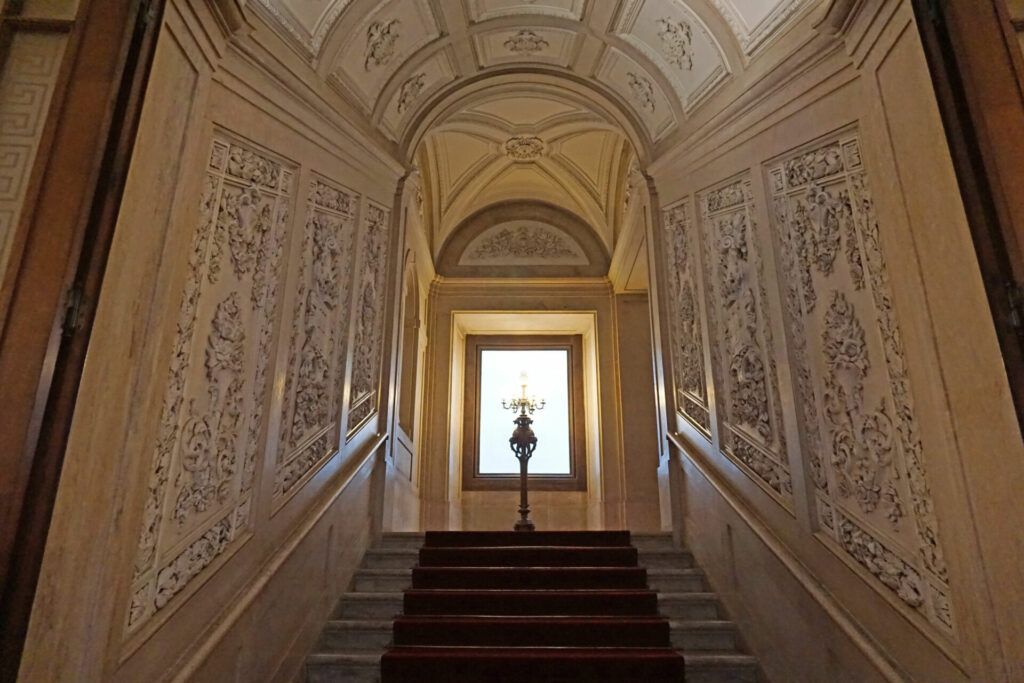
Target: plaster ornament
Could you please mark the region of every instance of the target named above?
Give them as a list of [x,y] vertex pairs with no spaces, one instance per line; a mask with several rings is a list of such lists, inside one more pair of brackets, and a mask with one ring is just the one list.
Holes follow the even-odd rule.
[[689,204],[685,202],[664,211],[664,234],[669,273],[669,309],[670,343],[678,411],[702,430],[707,437],[711,434],[704,360],[703,331],[697,296],[696,270],[697,266],[693,253],[693,227],[689,215]]
[[415,102],[425,87],[426,79],[425,73],[418,73],[407,80],[400,86],[397,107],[398,114],[402,114],[410,108]]
[[528,135],[520,135],[510,138],[504,145],[504,150],[507,156],[515,161],[522,162],[534,161],[542,156],[545,150],[545,145],[542,139],[536,136]]
[[680,20],[673,20],[667,17],[657,20],[658,34],[670,63],[685,71],[692,71],[693,65],[692,28],[688,23]]
[[633,99],[641,108],[652,113],[656,111],[656,105],[653,85],[649,79],[644,76],[636,74],[633,72],[627,72],[626,76],[628,85]]
[[892,299],[887,268],[881,249],[878,222],[864,169],[857,133],[850,131],[826,142],[813,145],[768,167],[769,188],[774,196],[772,213],[780,259],[803,445],[815,489],[817,521],[835,542],[837,550],[850,556],[901,601],[948,635],[953,631],[954,618],[950,609],[948,578],[928,484],[904,349]]
[[388,64],[394,56],[397,42],[399,37],[398,29],[401,23],[397,18],[392,20],[374,22],[367,28],[364,64],[364,70],[368,71]]
[[701,194],[706,270],[705,274],[708,324],[712,334],[712,361],[721,383],[719,392],[725,424],[722,441],[725,454],[745,466],[752,478],[774,494],[779,502],[787,507],[792,504],[792,479],[789,472],[775,359],[771,317],[768,309],[762,260],[758,243],[750,178],[744,177]]
[[357,296],[354,313],[356,329],[354,339],[352,377],[352,388],[349,399],[349,435],[377,410],[376,402],[383,346],[382,340],[385,308],[386,282],[390,244],[390,213],[384,208],[370,203],[367,211],[361,255],[361,264],[356,287]]
[[509,259],[530,259],[553,260],[575,257],[580,254],[560,232],[533,225],[517,225],[500,229],[479,242],[467,256],[474,261],[503,261]]
[[[344,375],[344,341],[347,337],[347,310],[358,196],[330,185],[323,180],[314,179],[310,186],[306,224],[303,231],[302,252],[296,287],[295,308],[289,343],[290,354],[281,413],[281,447],[274,492],[276,498],[287,494],[304,475],[334,452],[336,445],[329,437],[330,427],[335,426]],[[327,428],[328,433],[308,441]]]
[[527,29],[523,29],[503,42],[504,46],[511,52],[518,54],[525,54],[530,55],[544,50],[549,47],[549,42],[531,30]]
[[294,171],[270,155],[219,132],[214,137],[201,192],[199,222],[193,237],[155,452],[152,461],[127,619],[126,638],[135,634],[165,608],[224,553],[248,537],[257,456],[262,450],[263,422],[266,409],[271,338],[275,327],[278,284],[289,215],[288,202]]

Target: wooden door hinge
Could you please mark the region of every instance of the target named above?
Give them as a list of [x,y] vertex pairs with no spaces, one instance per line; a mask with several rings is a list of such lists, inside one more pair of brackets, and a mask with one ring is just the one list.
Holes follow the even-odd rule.
[[65,337],[69,337],[82,328],[85,316],[86,302],[83,290],[81,286],[76,284],[68,291],[66,299],[64,317],[62,325],[62,332]]
[[1024,329],[1024,284],[1016,281],[1009,281],[1006,286],[1009,305],[1009,310],[1010,322],[1013,327],[1018,330]]

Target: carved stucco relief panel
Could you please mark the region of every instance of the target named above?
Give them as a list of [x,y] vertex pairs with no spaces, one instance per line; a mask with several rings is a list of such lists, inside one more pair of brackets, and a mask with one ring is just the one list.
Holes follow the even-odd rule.
[[353,355],[351,385],[348,415],[348,435],[352,435],[377,411],[384,342],[383,338],[386,308],[387,274],[390,244],[390,211],[369,201],[367,206],[355,292]]
[[295,280],[291,286],[293,315],[288,345],[289,355],[281,413],[281,424],[274,492],[275,502],[280,502],[311,472],[337,451],[341,393],[343,388],[349,315],[349,296],[360,198],[356,193],[336,186],[321,178],[314,178],[309,186],[305,224],[301,235]]
[[130,637],[150,624],[210,572],[212,566],[250,537],[252,519],[250,513],[255,485],[257,454],[262,451],[271,349],[295,168],[272,154],[219,130],[214,137],[203,176],[198,225],[193,236],[155,450],[152,457],[134,573],[126,633]]
[[689,200],[685,200],[663,210],[663,233],[669,284],[668,300],[670,333],[670,349],[672,362],[676,409],[685,418],[696,426],[707,438],[711,439],[711,428],[704,354],[703,327],[699,302],[698,268],[700,263],[696,253],[699,241],[694,233]]
[[863,163],[857,131],[849,131],[789,155],[766,166],[778,252],[784,277],[785,303],[802,438],[815,498],[816,524],[831,546],[854,560],[900,601],[948,634],[954,631],[947,576],[928,484],[903,345],[879,237],[879,226]]
[[749,173],[698,194],[701,217],[705,290],[713,372],[723,451],[781,504],[791,511],[793,487],[787,456],[770,311],[768,301]]

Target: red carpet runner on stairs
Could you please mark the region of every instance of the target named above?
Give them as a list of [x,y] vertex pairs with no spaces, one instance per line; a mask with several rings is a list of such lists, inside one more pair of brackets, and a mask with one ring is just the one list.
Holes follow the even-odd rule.
[[394,644],[380,660],[383,683],[422,681],[584,681],[679,682],[684,680],[684,658],[671,648],[669,622],[658,614],[657,593],[647,588],[646,570],[638,566],[638,556],[627,531],[602,532],[428,532],[413,573],[412,588],[404,593],[404,612],[394,622]]

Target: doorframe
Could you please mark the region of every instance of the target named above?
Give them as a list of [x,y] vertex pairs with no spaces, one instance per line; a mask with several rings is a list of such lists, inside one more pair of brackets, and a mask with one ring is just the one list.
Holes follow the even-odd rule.
[[1002,354],[1019,424],[1024,428],[1024,195],[1018,190],[1024,183],[1024,77],[1024,56],[1004,0],[980,0],[972,3],[911,0],[930,71]]
[[[0,412],[0,486],[7,495],[0,507],[0,681],[16,681],[21,658],[95,312],[128,173],[166,0],[82,0],[70,31],[64,67],[66,78],[60,81],[51,109],[52,149],[41,148],[32,176],[41,179],[22,220],[23,247],[17,263],[11,262],[13,283],[0,337],[0,378],[6,393],[21,409]],[[20,4],[11,3],[4,10],[18,11]]]

